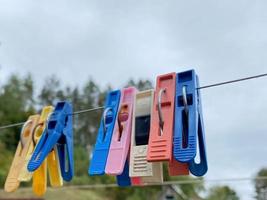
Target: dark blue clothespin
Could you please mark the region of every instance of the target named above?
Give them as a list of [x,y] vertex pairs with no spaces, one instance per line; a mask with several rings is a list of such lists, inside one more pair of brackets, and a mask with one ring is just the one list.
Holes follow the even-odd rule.
[[61,101],[63,102],[58,102],[53,113],[52,113],[47,122],[47,126],[41,138],[34,151],[31,159],[28,165],[28,170],[32,172],[36,170],[42,163],[54,147],[57,146],[59,159],[60,163],[61,172],[62,176],[65,181],[70,181],[74,175],[73,146],[73,139],[72,120],[72,116],[73,112],[71,104],[65,101]]
[[99,128],[96,142],[92,157],[88,171],[89,175],[101,175],[105,174],[105,169],[111,141],[112,136],[114,127],[116,120],[118,109],[120,102],[120,94],[121,94],[120,90],[116,90],[108,93],[107,96],[105,104],[105,108],[101,121],[100,128]]
[[[176,83],[175,118],[175,127],[173,145],[174,143],[174,156],[176,160],[182,162],[189,163],[189,169],[192,174],[196,176],[203,176],[207,171],[207,160],[206,155],[203,118],[201,100],[198,88],[199,88],[198,78],[194,70],[190,70],[177,74]],[[200,163],[197,164],[195,161],[197,150],[197,141],[199,145]]]
[[129,165],[128,160],[126,160],[125,165],[123,171],[123,173],[119,175],[116,176],[116,178],[118,186],[123,187],[131,186],[131,178],[129,176]]

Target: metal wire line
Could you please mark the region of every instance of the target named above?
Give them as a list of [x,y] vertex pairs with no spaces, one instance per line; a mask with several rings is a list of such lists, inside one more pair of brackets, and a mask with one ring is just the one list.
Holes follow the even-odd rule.
[[[258,75],[241,78],[227,81],[221,82],[216,83],[202,86],[197,88],[199,90],[215,87],[216,87],[220,86],[234,83],[239,82],[245,81],[249,80],[254,79],[265,77],[267,76],[267,73],[263,73]],[[77,115],[86,113],[91,112],[92,112],[104,109],[104,106],[99,106],[101,107],[97,107],[83,110],[73,112],[72,115]],[[21,126],[26,122],[20,122],[18,123],[10,124],[8,125],[0,126],[0,131],[4,129],[20,126]]]

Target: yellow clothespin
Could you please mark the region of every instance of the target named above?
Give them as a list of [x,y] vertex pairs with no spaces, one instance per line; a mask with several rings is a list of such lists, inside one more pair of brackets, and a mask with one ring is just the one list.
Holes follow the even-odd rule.
[[29,160],[29,155],[33,150],[33,146],[32,137],[34,130],[37,125],[39,119],[39,115],[33,115],[28,118],[28,120],[24,125],[21,131],[21,135],[20,140],[18,144],[17,149],[10,168],[5,184],[4,188],[6,192],[12,192],[16,190],[19,186],[20,184],[20,180],[30,180],[32,176],[32,174],[25,168],[28,158]]
[[[47,187],[47,167],[48,169],[50,181],[52,187],[58,187],[63,185],[63,181],[61,175],[60,169],[59,162],[56,150],[55,149],[50,152],[50,153],[48,157],[44,161],[40,167],[33,173],[33,191],[36,195],[41,196],[45,194]],[[39,122],[38,126],[35,131],[33,137],[35,146],[37,145],[42,135],[45,130],[47,121],[50,115],[53,111],[55,109],[51,106],[47,106],[43,108]]]
[[53,187],[61,187],[63,184],[63,179],[61,175],[61,171],[59,161],[57,149],[57,147],[54,147],[54,148],[50,153],[47,158],[48,165],[48,169],[49,175],[50,185]]

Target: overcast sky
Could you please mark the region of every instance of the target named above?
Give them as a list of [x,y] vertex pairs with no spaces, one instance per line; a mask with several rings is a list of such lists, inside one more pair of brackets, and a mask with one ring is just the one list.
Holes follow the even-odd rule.
[[[91,77],[103,87],[109,83],[119,88],[131,77],[136,79],[147,78],[154,81],[157,75],[169,72],[178,72],[188,69],[195,68],[199,76],[202,85],[267,72],[267,11],[267,1],[252,0],[196,1],[162,0],[126,1],[77,0],[73,1],[63,0],[48,0],[44,1],[26,0],[0,0],[0,83],[4,82],[11,73],[18,73],[22,75],[28,72],[32,72],[34,80],[39,84],[36,90],[44,83],[45,77],[55,73],[66,85],[80,85]],[[253,176],[262,167],[267,165],[267,120],[266,116],[267,108],[267,80],[265,78],[211,89],[202,90],[203,107],[205,120],[209,165],[209,171],[206,178],[211,179]],[[254,194],[251,182],[228,183],[237,190],[239,195],[245,200],[251,199]]]

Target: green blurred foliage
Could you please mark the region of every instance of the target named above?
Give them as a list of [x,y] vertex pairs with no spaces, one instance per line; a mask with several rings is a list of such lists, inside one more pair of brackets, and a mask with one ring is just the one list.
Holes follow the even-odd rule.
[[[256,194],[255,199],[260,200],[266,200],[267,198],[267,179],[255,179],[254,182],[255,186],[255,190]],[[267,177],[267,168],[262,168],[264,169],[259,170],[257,174],[257,177]]]
[[[34,108],[33,91],[33,82],[31,76],[29,75],[24,78],[20,78],[14,75],[8,79],[7,83],[0,87],[0,125],[10,124],[25,121],[29,115],[35,112]],[[15,150],[19,136],[19,128],[15,127],[10,129],[1,131],[0,139],[2,143],[4,143],[6,148],[10,150]]]
[[216,186],[212,188],[211,187],[209,194],[207,198],[207,200],[239,200],[239,198],[236,192],[228,186]]

